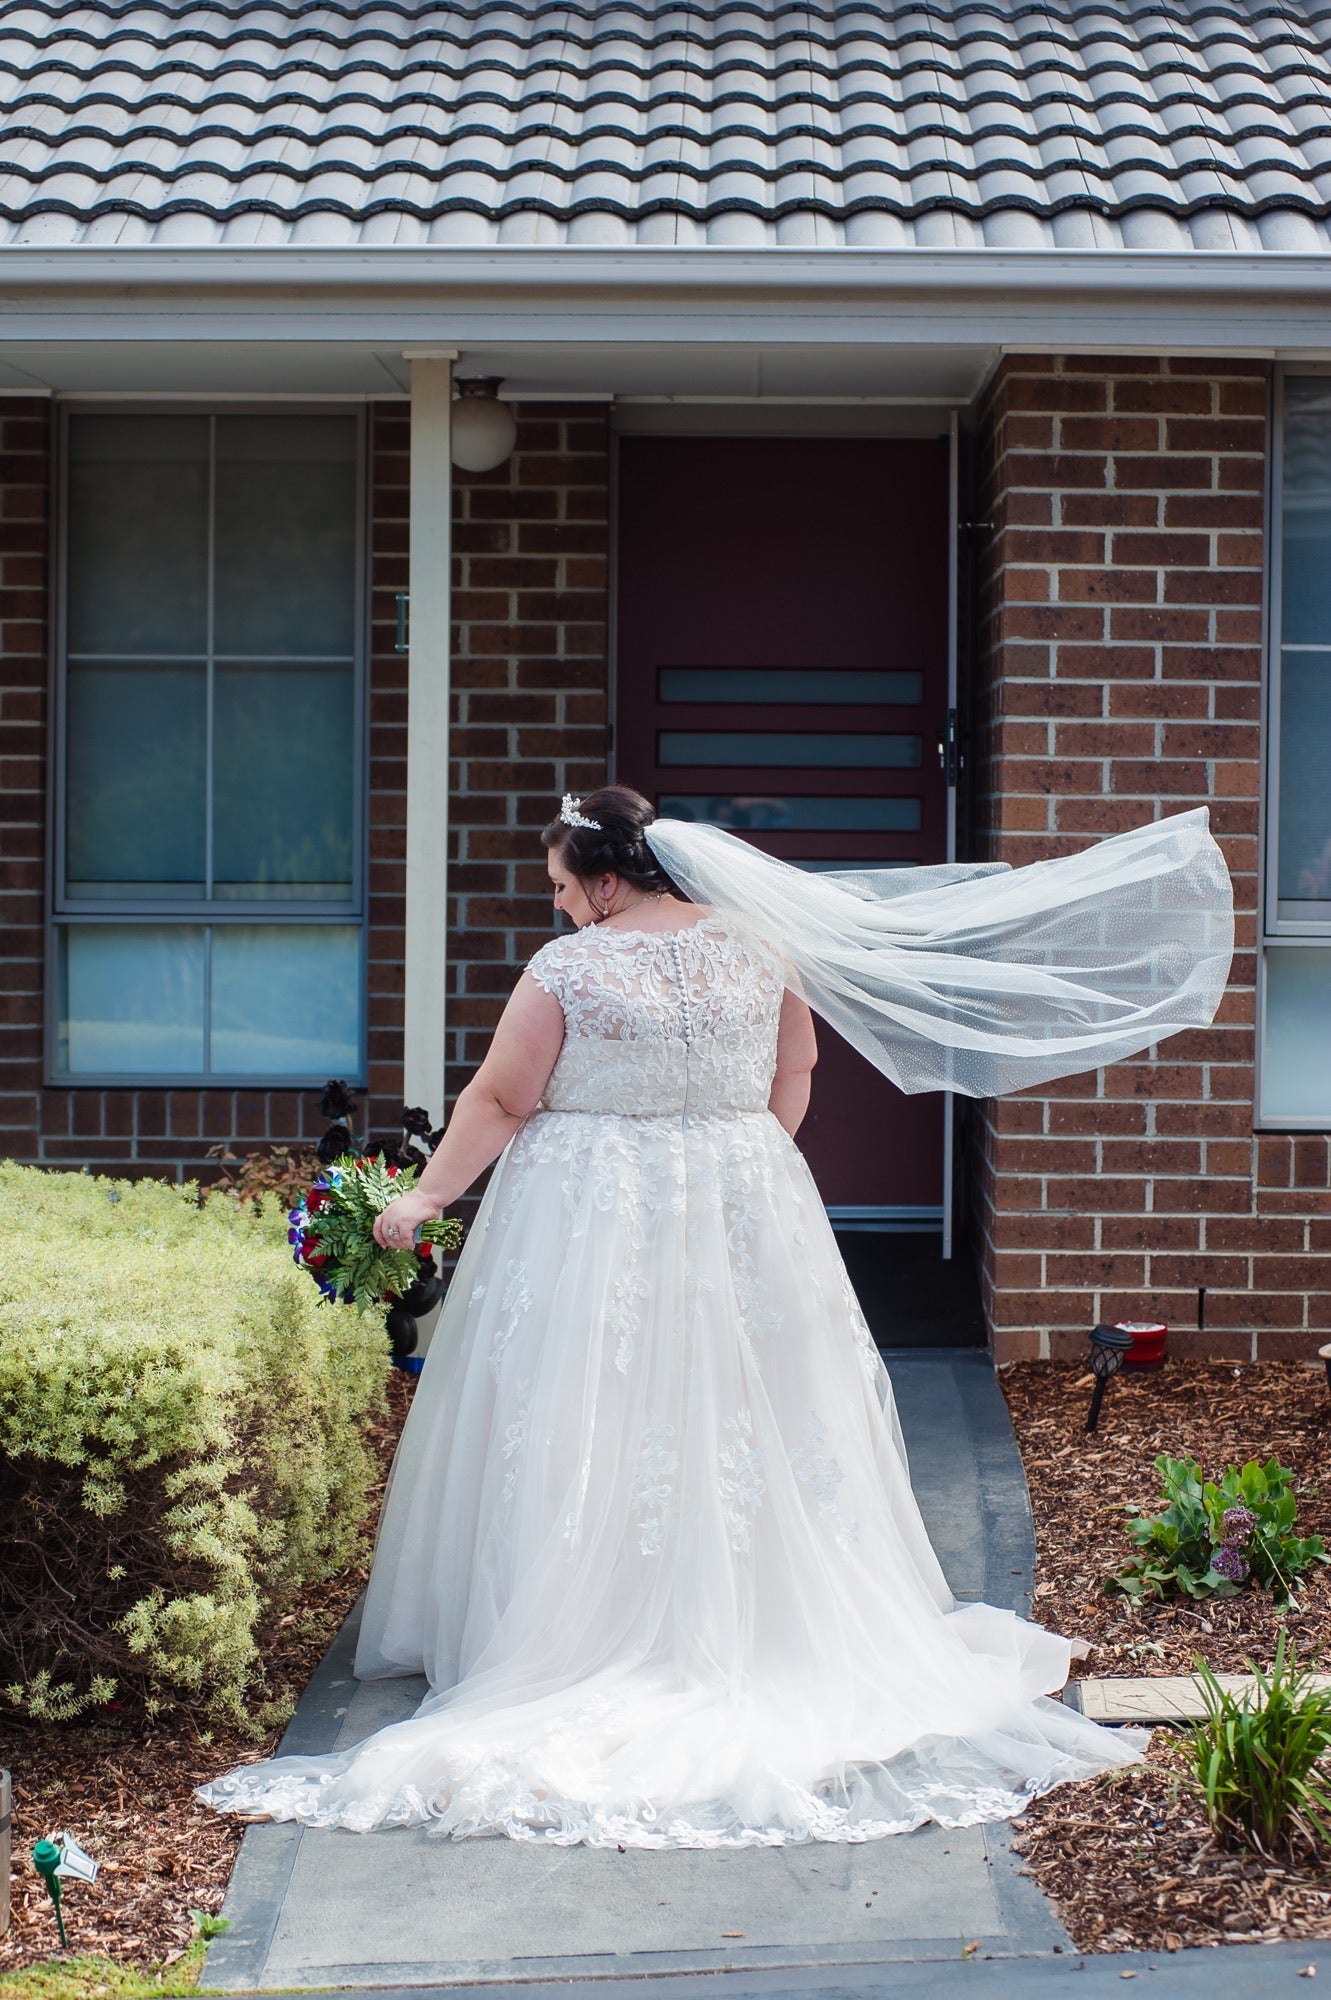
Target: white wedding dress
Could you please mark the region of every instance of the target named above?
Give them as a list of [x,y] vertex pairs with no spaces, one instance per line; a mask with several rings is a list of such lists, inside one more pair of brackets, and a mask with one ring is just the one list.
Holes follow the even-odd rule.
[[1045,1695],[1067,1678],[1068,1643],[1008,1612],[953,1601],[915,1505],[890,1387],[802,1156],[768,1109],[783,988],[781,968],[718,916],[666,935],[592,927],[547,944],[530,969],[565,1011],[566,1038],[541,1104],[502,1155],[457,1268],[393,1468],[355,1666],[360,1678],[425,1673],[432,1689],[416,1714],[343,1753],[246,1765],[200,1790],[216,1808],[356,1829],[421,1824],[438,1833],[661,1848],[873,1839],[934,1820],[950,1827],[1014,1815],[1038,1792],[1137,1759],[1143,1739],[1102,1730]]

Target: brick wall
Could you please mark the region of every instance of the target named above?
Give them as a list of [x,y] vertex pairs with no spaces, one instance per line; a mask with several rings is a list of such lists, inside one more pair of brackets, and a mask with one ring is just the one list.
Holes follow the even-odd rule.
[[521,417],[514,456],[494,473],[459,480],[455,526],[455,719],[453,796],[455,919],[452,935],[449,1095],[466,1083],[522,965],[552,934],[554,919],[544,851],[537,838],[565,790],[580,794],[606,781],[608,708],[609,429],[607,412],[574,404],[536,407]]
[[1147,1057],[985,1107],[978,1126],[977,1227],[986,1299],[999,1359],[1080,1353],[1096,1319],[1159,1316],[1171,1323],[1175,1348],[1225,1358],[1306,1354],[1325,1336],[1331,1281],[1315,1255],[1331,1246],[1326,1141],[1254,1137],[1252,1128],[1264,471],[1269,381],[1260,363],[1096,357],[1009,359],[992,385],[981,425],[987,462],[979,515],[994,525],[982,574],[976,755],[983,852],[1016,863],[1074,850],[1105,834],[1205,802],[1235,879],[1239,941],[1230,990],[1212,1029],[1173,1036]]
[[[553,916],[540,833],[564,790],[585,791],[605,780],[607,715],[608,423],[603,410],[574,404],[527,406],[520,411],[516,449],[506,464],[487,474],[456,476],[454,512],[454,627],[450,857],[449,1090],[452,1097],[473,1072],[523,963],[552,934]],[[378,1112],[397,1111],[401,1082],[406,722],[406,663],[394,652],[396,592],[406,587],[410,416],[405,404],[378,406],[374,420],[372,575],[373,660],[371,882],[371,1080]]]
[[[586,790],[605,773],[608,436],[605,415],[575,404],[524,413],[514,458],[492,474],[458,477],[455,506],[456,543],[451,1087],[456,1091],[478,1059],[521,964],[551,933],[552,916],[538,834],[563,789]],[[43,403],[0,400],[0,814],[4,937],[0,942],[0,1155],[44,1163],[183,1178],[215,1172],[207,1151],[220,1141],[249,1146],[317,1137],[323,1128],[313,1092],[41,1088],[46,797],[47,575],[50,415]],[[371,1131],[394,1129],[401,1100],[407,662],[395,652],[396,592],[407,586],[409,406],[385,403],[372,411],[370,449],[371,658],[370,669],[369,1049]]]
[[50,408],[42,399],[0,399],[0,1154],[32,1158],[38,1141],[41,1066],[41,1014],[44,895],[47,648],[48,501],[50,486]]

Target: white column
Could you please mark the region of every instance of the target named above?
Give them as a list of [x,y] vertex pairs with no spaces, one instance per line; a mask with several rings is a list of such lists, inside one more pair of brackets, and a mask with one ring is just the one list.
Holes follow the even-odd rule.
[[405,949],[404,1098],[408,1104],[425,1106],[435,1123],[442,1122],[445,1093],[450,681],[450,598],[452,470],[450,454],[453,350],[410,352],[411,389]]

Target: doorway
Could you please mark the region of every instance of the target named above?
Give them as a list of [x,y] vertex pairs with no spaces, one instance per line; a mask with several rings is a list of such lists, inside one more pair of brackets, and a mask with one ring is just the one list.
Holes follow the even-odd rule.
[[[947,438],[686,437],[629,435],[619,441],[615,770],[667,815],[723,824],[774,855],[808,868],[908,866],[948,859],[948,777],[937,747],[948,722],[950,459]],[[939,1255],[948,1189],[943,1095],[905,1096],[825,1027],[810,1109],[799,1138],[877,1334],[888,1342],[939,1338],[938,1325],[967,1327],[952,1338],[983,1337],[968,1291],[960,1315],[904,1311],[907,1293],[923,1301],[964,1277]]]

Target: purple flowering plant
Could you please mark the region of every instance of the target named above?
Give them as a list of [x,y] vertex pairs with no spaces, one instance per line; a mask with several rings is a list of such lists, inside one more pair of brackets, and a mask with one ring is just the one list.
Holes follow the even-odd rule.
[[1106,1579],[1105,1587],[1139,1601],[1186,1595],[1195,1599],[1235,1595],[1248,1585],[1268,1590],[1277,1602],[1288,1603],[1295,1597],[1295,1583],[1313,1564],[1331,1561],[1319,1536],[1300,1537],[1297,1532],[1298,1499],[1291,1471],[1273,1458],[1228,1468],[1219,1481],[1207,1481],[1197,1460],[1160,1455],[1154,1465],[1162,1483],[1162,1504],[1153,1513],[1133,1507],[1126,1527],[1139,1552],[1119,1573]]

